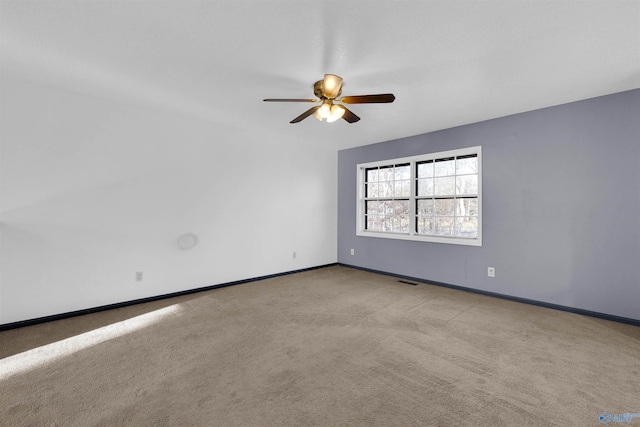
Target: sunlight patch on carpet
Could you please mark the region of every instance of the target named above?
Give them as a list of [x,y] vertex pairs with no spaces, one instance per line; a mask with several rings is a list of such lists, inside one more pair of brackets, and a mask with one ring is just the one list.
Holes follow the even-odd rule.
[[87,332],[59,341],[32,349],[0,360],[0,381],[4,380],[13,376],[48,364],[79,351],[118,337],[134,332],[158,322],[167,316],[177,314],[182,310],[178,303],[170,306],[128,319]]

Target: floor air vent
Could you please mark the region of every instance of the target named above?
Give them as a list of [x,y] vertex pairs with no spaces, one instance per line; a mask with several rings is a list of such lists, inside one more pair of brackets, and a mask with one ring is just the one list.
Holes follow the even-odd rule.
[[410,284],[408,285],[416,286],[419,284],[415,283],[414,283],[402,280],[398,280],[399,283]]

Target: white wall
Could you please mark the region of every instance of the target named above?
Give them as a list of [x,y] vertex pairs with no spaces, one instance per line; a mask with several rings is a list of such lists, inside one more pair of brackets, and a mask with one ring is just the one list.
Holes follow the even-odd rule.
[[[232,281],[336,262],[336,151],[278,137],[104,100],[3,76],[0,117],[0,324],[8,323]],[[199,244],[187,252],[177,247],[177,238],[188,231],[198,235]],[[135,271],[144,271],[144,281],[135,283]]]

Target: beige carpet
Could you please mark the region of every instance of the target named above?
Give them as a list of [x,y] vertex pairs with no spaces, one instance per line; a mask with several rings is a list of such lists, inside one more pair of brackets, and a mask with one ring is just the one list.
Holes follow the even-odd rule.
[[[0,426],[163,426],[431,426],[597,426],[599,413],[640,413],[640,328],[424,284],[413,286],[401,283],[395,278],[337,266],[8,331],[0,332]],[[640,417],[627,424],[640,426]]]

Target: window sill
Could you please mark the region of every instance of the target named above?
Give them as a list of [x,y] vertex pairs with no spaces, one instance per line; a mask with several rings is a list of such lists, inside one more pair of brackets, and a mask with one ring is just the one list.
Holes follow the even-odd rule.
[[460,245],[482,247],[482,238],[476,238],[450,237],[415,235],[400,233],[374,232],[362,230],[357,232],[356,235],[363,237],[381,238],[401,240],[406,240],[433,243],[439,243]]

